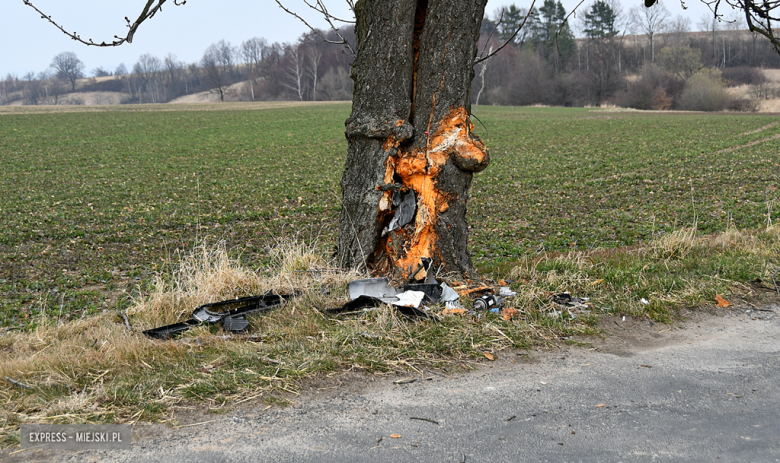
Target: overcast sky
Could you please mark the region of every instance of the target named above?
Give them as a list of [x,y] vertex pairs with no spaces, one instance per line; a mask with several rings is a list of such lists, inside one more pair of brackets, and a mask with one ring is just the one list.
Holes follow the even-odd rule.
[[[20,77],[30,71],[37,73],[48,68],[54,55],[64,51],[74,51],[84,63],[88,74],[99,65],[112,72],[121,62],[130,70],[141,54],[150,53],[161,58],[170,53],[176,54],[179,60],[189,63],[198,61],[207,46],[222,39],[237,45],[251,37],[264,37],[270,42],[294,42],[306,29],[304,25],[281,10],[273,0],[188,0],[186,5],[177,7],[170,0],[159,15],[139,27],[133,43],[113,48],[88,47],[75,42],[46,22],[21,0],[4,0],[0,13],[0,79],[12,72]],[[34,4],[70,31],[76,31],[85,39],[92,38],[95,42],[110,41],[114,35],[124,35],[126,30],[124,17],[137,18],[144,0],[33,0]],[[681,14],[691,19],[693,29],[708,10],[699,0],[686,0],[688,10],[682,10],[679,0],[664,0],[673,17]],[[327,27],[299,0],[283,0],[290,8],[303,14],[316,27]],[[511,1],[489,0],[486,11],[490,17],[500,6],[514,3],[519,7],[529,7],[530,0]],[[327,0],[331,13],[345,16],[349,14],[344,0]],[[623,9],[626,13],[632,6],[641,4],[644,0],[623,0]],[[578,0],[561,0],[567,12],[577,5]],[[584,15],[585,8],[594,0],[585,0],[578,16]],[[543,0],[536,0],[539,7]]]

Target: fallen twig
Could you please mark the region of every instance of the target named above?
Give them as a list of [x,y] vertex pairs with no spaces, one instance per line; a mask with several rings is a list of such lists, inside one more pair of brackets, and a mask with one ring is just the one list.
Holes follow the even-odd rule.
[[33,387],[24,383],[10,378],[6,376],[2,377],[8,382],[16,386],[26,389],[30,390],[34,389]]
[[437,421],[432,419],[419,417],[410,417],[411,420],[416,420],[425,421],[439,425],[438,424],[440,423]]
[[775,277],[780,270],[780,268],[777,268],[779,269],[775,271],[772,276],[772,281],[776,290],[777,294],[780,295],[780,288],[777,283],[775,279]]
[[415,382],[418,379],[414,378],[402,378],[404,379],[400,379],[393,382],[395,384],[407,384]]

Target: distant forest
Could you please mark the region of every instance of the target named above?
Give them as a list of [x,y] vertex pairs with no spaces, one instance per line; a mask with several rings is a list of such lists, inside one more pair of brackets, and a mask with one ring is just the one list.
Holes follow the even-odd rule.
[[[541,7],[529,10],[512,5],[483,20],[478,59],[498,50],[494,57],[476,63],[472,91],[473,104],[504,105],[596,106],[611,105],[641,109],[756,110],[761,99],[780,97],[777,83],[769,81],[761,69],[780,68],[780,57],[760,35],[739,29],[739,19],[720,21],[705,16],[698,24],[699,32],[691,32],[691,21],[680,16],[673,19],[660,2],[650,9],[637,8],[625,13],[613,0],[598,0],[582,10],[575,24],[558,0],[545,0]],[[186,64],[170,53],[162,58],[145,53],[129,68],[122,64],[113,70],[97,67],[87,73],[76,54],[67,51],[54,57],[50,68],[38,73],[30,72],[21,77],[10,74],[0,81],[0,104],[84,104],[83,94],[90,93],[95,104],[165,103],[187,95],[209,92],[219,101],[318,100],[351,100],[350,57],[341,47],[325,43],[319,35],[338,41],[333,31],[320,31],[303,34],[295,43],[269,43],[265,38],[253,38],[236,45],[222,40],[208,47],[198,62]],[[347,40],[354,43],[354,29],[341,30]],[[726,91],[728,87],[741,87],[741,92]]]

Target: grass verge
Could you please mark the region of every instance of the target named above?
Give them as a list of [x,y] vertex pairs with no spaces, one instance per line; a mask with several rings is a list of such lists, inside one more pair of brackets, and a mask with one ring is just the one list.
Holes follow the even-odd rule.
[[[346,301],[346,284],[362,275],[332,270],[316,249],[287,240],[270,249],[271,263],[259,270],[248,269],[222,245],[203,246],[180,258],[173,272],[157,274],[152,292],[133,302],[127,313],[133,332],[127,330],[120,314],[112,312],[70,321],[58,320],[55,311],[43,310],[33,330],[19,332],[8,329],[0,335],[0,375],[31,386],[31,390],[0,381],[0,441],[4,447],[18,443],[18,425],[25,422],[129,422],[155,420],[175,422],[176,409],[199,402],[215,413],[252,399],[271,404],[288,403],[306,378],[352,370],[381,374],[420,374],[427,368],[447,370],[465,368],[505,349],[545,346],[576,334],[594,334],[598,313],[609,312],[668,322],[674,319],[676,309],[711,302],[716,294],[749,293],[780,265],[780,226],[749,233],[732,228],[718,235],[700,236],[690,229],[678,230],[639,247],[543,255],[495,268],[516,281],[511,285],[519,294],[506,302],[519,313],[510,320],[491,314],[442,316],[442,323],[409,320],[387,307],[353,316],[329,317],[319,309],[339,306]],[[194,328],[177,340],[159,341],[144,338],[141,330],[186,319],[195,306],[211,301],[263,292],[270,289],[283,293],[296,288],[304,293],[273,313],[252,317],[248,333],[226,337],[218,326]],[[570,311],[551,302],[550,295],[564,291],[591,298],[589,309]]]

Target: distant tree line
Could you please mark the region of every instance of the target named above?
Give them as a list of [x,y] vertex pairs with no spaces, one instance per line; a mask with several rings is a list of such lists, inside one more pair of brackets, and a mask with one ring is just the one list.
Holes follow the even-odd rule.
[[[673,19],[660,1],[650,8],[638,7],[623,13],[617,0],[597,0],[582,9],[575,22],[559,0],[545,0],[541,6],[530,10],[513,5],[500,9],[483,21],[479,52],[481,57],[499,50],[493,58],[476,63],[471,97],[475,104],[508,105],[596,106],[608,104],[641,109],[755,110],[758,99],[780,96],[778,85],[768,82],[759,68],[780,68],[780,56],[757,34],[740,29],[740,17],[720,22],[707,15],[697,24],[701,32],[691,32],[691,21],[681,16]],[[85,66],[72,51],[54,56],[50,68],[37,74],[30,72],[20,78],[10,74],[0,81],[0,104],[84,104],[81,92],[112,92],[118,100],[104,103],[164,103],[192,93],[211,92],[222,101],[301,100],[348,100],[352,98],[351,57],[339,47],[323,42],[318,33],[337,42],[334,32],[319,31],[305,34],[293,43],[268,43],[266,39],[255,37],[236,45],[222,40],[207,47],[199,61],[186,64],[170,53],[161,58],[150,54],[141,55],[129,70],[123,63],[112,71],[97,67],[86,77]],[[728,97],[726,86],[746,86],[745,97]],[[342,31],[348,41],[354,44],[354,29]]]
[[[581,106],[598,106],[608,104],[641,109],[750,110],[756,108],[756,98],[777,96],[780,91],[766,80],[759,68],[780,68],[780,56],[757,34],[740,29],[740,17],[720,22],[706,16],[697,24],[703,32],[691,32],[691,21],[680,16],[674,19],[660,1],[650,8],[639,6],[625,14],[615,0],[597,0],[579,12],[579,20],[573,21],[558,0],[545,0],[542,7],[530,10],[513,5],[501,9],[483,20],[480,50],[486,53],[499,47],[503,41],[511,39],[511,43],[492,58],[477,64],[471,90],[475,104]],[[729,98],[724,87],[747,85],[747,98]],[[518,34],[511,36],[523,21],[524,26]]]
[[[324,42],[314,33],[307,33],[294,43],[269,43],[263,38],[251,38],[236,46],[223,40],[209,46],[198,62],[184,63],[171,53],[162,58],[147,53],[140,56],[130,70],[122,63],[113,72],[102,67],[94,68],[87,78],[83,62],[72,52],[61,53],[54,57],[50,68],[37,74],[31,71],[22,78],[9,73],[0,83],[0,105],[22,100],[22,104],[83,104],[84,100],[73,92],[114,92],[123,95],[120,103],[164,103],[186,95],[207,91],[216,94],[220,101],[302,100],[349,100],[353,96],[349,67],[352,58],[339,48]],[[345,37],[354,42],[354,31],[347,30]],[[336,40],[326,32],[318,31],[327,38]],[[66,102],[61,98],[69,92]]]

